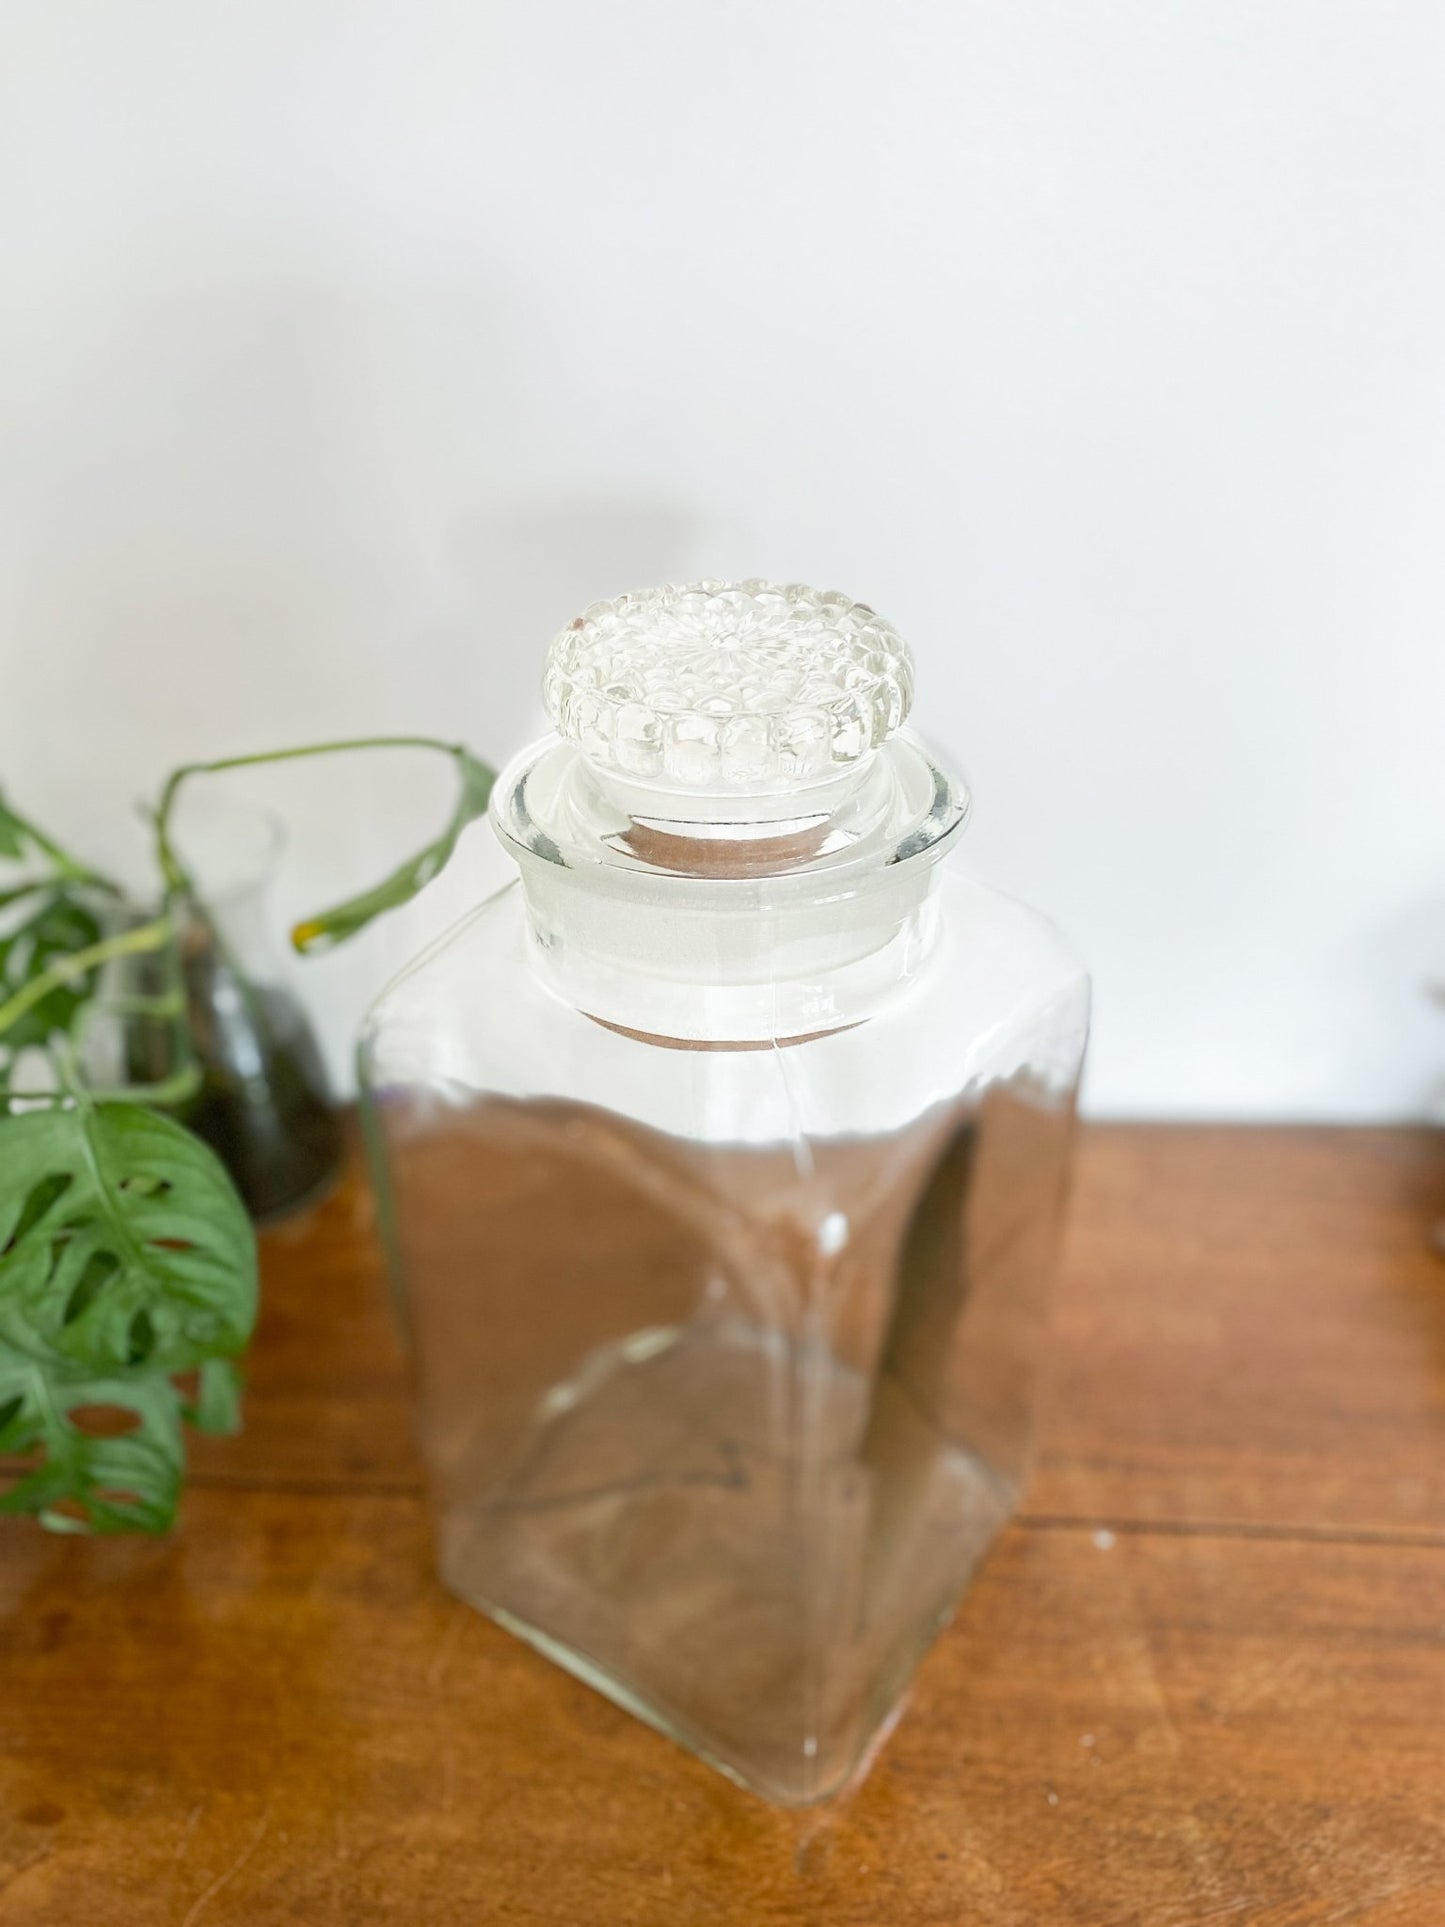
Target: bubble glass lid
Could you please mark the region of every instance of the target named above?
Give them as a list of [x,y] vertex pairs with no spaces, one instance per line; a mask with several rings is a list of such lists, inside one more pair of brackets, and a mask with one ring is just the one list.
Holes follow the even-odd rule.
[[[493,796],[493,822],[515,854],[590,876],[599,887],[621,870],[751,876],[894,864],[907,857],[940,854],[967,815],[967,795],[903,729],[913,697],[913,661],[907,644],[877,611],[840,593],[756,580],[661,586],[594,603],[554,638],[546,659],[542,693],[557,735],[521,754],[503,775]],[[759,847],[746,857],[727,853],[751,839]]]
[[754,580],[734,585],[712,582],[656,588],[594,604],[557,636],[548,654],[543,685],[546,708],[561,738],[574,744],[596,770],[657,790],[713,797],[742,794],[788,796],[827,782],[864,762],[904,722],[912,702],[913,672],[909,647],[872,608],[838,593]]

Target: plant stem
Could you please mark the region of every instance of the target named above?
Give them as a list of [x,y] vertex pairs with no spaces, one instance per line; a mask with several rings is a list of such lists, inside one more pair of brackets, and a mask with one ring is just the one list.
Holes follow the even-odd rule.
[[160,949],[170,940],[173,933],[173,920],[167,915],[69,954],[23,984],[0,1008],[0,1036],[51,992],[113,959]]
[[7,801],[3,811],[25,837],[50,860],[56,873],[68,881],[88,884],[119,899],[124,893],[115,882],[81,861],[40,828],[33,820],[19,811]]
[[172,771],[164,784],[154,818],[157,860],[169,889],[193,893],[193,886],[171,842],[170,827],[178,793],[184,782],[197,774],[210,774],[328,754],[380,748],[419,748],[442,752],[456,758],[465,754],[465,746],[425,736],[402,735],[342,739],[280,750],[242,755],[183,765]]

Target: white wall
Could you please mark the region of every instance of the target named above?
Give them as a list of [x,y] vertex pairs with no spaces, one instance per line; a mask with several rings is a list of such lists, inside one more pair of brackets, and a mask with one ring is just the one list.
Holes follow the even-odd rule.
[[[1096,967],[1099,1011],[1089,1093],[1095,1112],[1389,1118],[1431,1106],[1445,1070],[1445,1012],[1426,997],[1445,960],[1445,11],[1430,0],[972,0],[247,0],[9,0],[0,53],[0,773],[17,798],[109,848],[130,803],[176,759],[370,727],[431,729],[503,754],[539,726],[534,677],[549,633],[593,596],[672,577],[761,573],[833,584],[877,603],[916,643],[925,722],[975,782],[974,868],[1055,911]],[[401,762],[268,784],[299,825],[281,909],[311,906],[387,865],[437,814],[445,786]],[[367,993],[503,866],[483,831],[413,914],[303,974],[339,1063]]]

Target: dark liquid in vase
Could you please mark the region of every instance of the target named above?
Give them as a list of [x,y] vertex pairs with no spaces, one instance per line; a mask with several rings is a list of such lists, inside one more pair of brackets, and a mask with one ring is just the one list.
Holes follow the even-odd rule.
[[284,989],[247,983],[203,931],[188,933],[182,960],[191,1039],[202,1072],[201,1088],[182,1120],[221,1156],[254,1220],[268,1220],[300,1206],[320,1193],[340,1169],[343,1145],[316,1039],[298,1003]]

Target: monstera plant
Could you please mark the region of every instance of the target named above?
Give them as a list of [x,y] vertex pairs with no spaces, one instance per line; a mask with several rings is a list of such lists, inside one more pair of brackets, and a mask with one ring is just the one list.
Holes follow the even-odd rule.
[[[329,743],[184,766],[167,779],[153,817],[161,906],[139,914],[113,885],[0,798],[0,868],[12,878],[0,891],[0,1512],[31,1514],[61,1532],[163,1531],[172,1524],[184,1476],[186,1427],[222,1432],[238,1426],[243,1355],[257,1310],[257,1246],[247,1213],[217,1156],[172,1115],[89,1087],[76,1038],[92,1006],[106,1003],[108,973],[119,960],[175,946],[181,915],[196,913],[195,890],[171,832],[181,787],[201,774],[302,757],[373,748],[421,748],[449,755],[459,777],[456,804],[442,834],[372,888],[296,926],[291,940],[303,953],[333,946],[412,897],[444,867],[464,827],[485,810],[494,773],[464,747],[418,736]],[[173,1079],[166,1102],[184,1095]]]

